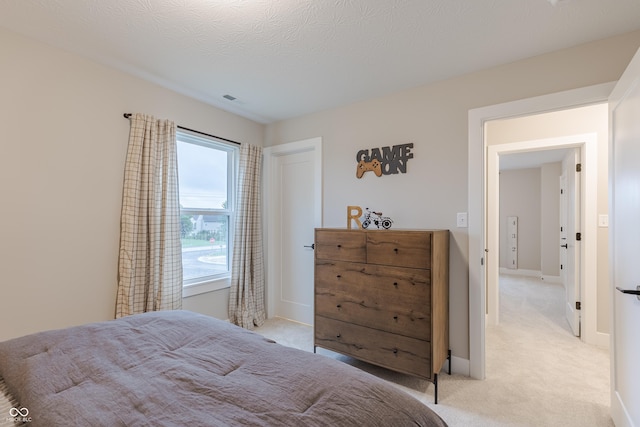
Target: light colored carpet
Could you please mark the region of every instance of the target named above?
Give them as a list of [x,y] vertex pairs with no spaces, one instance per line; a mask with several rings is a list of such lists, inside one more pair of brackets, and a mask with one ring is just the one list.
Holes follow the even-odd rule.
[[[456,374],[449,376],[443,371],[439,377],[439,404],[433,405],[433,384],[407,375],[397,373],[319,348],[318,354],[344,361],[390,382],[413,396],[435,411],[451,426],[613,426],[609,413],[609,354],[607,350],[586,345],[571,334],[563,313],[562,286],[535,279],[505,275],[500,278],[501,325],[486,328],[486,380],[480,381]],[[274,317],[255,331],[285,345],[313,352],[313,327]]]

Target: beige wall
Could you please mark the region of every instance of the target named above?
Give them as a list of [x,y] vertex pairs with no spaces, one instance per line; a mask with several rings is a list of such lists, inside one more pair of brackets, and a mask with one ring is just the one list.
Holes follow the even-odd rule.
[[541,213],[540,204],[542,196],[541,191],[541,168],[529,168],[514,170],[504,170],[500,172],[500,225],[500,267],[508,268],[507,257],[510,248],[508,243],[507,222],[507,217],[512,216],[518,217],[518,263],[517,268],[521,270],[541,271]]
[[[0,340],[36,331],[113,318],[116,291],[119,227],[124,162],[130,123],[121,116],[126,112],[141,112],[175,120],[177,124],[234,140],[262,145],[264,126],[55,48],[0,30],[0,183],[2,198],[0,213]],[[224,300],[224,309],[189,298],[184,306],[215,311],[214,315],[226,318],[226,291],[222,291],[213,300]]]
[[[321,136],[324,144],[323,217],[325,226],[346,226],[345,211],[347,204],[375,207],[394,219],[396,228],[414,227],[447,228],[452,230],[450,278],[450,336],[453,355],[462,358],[469,358],[468,246],[467,229],[456,228],[456,213],[467,211],[468,131],[468,113],[470,109],[617,80],[640,45],[640,31],[533,58],[355,104],[268,125],[265,140],[267,146]],[[378,177],[368,175],[359,180],[355,176],[355,154],[360,149],[414,142],[415,157],[408,163],[408,174]]]
[[[598,165],[597,204],[598,214],[608,214],[608,108],[606,104],[601,104],[569,110],[518,118],[488,122],[486,127],[488,144],[498,144],[551,138],[590,133],[596,133],[598,142]],[[609,333],[609,300],[608,245],[608,228],[599,227],[597,238],[597,255],[598,259],[597,272],[597,332]]]
[[561,162],[543,164],[539,167],[509,170],[501,170],[500,178],[500,268],[508,268],[507,256],[510,249],[508,242],[507,227],[507,217],[516,215],[519,219],[518,240],[518,269],[536,273],[543,277],[556,278],[560,276],[559,263],[559,177],[561,173]]
[[[0,118],[2,126],[0,172],[3,199],[0,215],[0,292],[4,306],[0,313],[0,340],[30,332],[112,318],[114,311],[122,177],[129,123],[121,117],[123,112],[142,112],[175,120],[178,124],[240,141],[268,146],[322,135],[324,143],[324,225],[345,226],[345,207],[353,203],[377,208],[396,221],[395,228],[416,227],[451,228],[451,344],[454,356],[468,359],[468,249],[466,229],[456,228],[456,213],[467,211],[467,126],[469,109],[617,80],[640,43],[640,31],[533,58],[367,101],[273,124],[266,127],[58,49],[0,30]],[[405,175],[355,178],[355,153],[360,149],[407,143],[414,142],[414,156]],[[221,310],[227,297],[223,290],[222,295],[209,295],[184,303],[189,308]]]

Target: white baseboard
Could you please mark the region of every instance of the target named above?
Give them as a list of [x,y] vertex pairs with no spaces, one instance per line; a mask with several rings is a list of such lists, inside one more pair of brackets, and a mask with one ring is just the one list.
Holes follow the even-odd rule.
[[595,345],[602,348],[609,349],[610,347],[610,334],[600,332],[596,332],[596,340]]
[[611,400],[611,414],[615,425],[622,427],[631,427],[635,425],[622,399],[617,391],[615,391]]
[[[452,356],[452,366],[451,368],[452,374],[457,374],[466,376],[470,376],[470,363],[468,359],[465,359],[454,356]],[[447,360],[443,366],[441,374],[448,372],[449,368]]]
[[545,281],[545,282],[561,284],[562,282],[560,276],[543,275],[540,270],[515,269],[502,268],[498,269],[500,274],[510,275],[514,275],[538,278]]
[[540,278],[542,277],[541,271],[534,270],[518,269],[514,269],[502,268],[502,266],[499,270],[499,274],[516,275]]

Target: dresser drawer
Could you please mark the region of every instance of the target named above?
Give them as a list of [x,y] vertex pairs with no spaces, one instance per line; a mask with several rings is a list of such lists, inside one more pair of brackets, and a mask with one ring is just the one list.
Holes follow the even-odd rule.
[[367,263],[415,268],[427,269],[431,268],[431,232],[426,232],[416,233],[385,231],[367,233],[366,252]]
[[366,262],[366,234],[358,231],[320,230],[316,230],[315,237],[315,255],[316,259],[333,260],[339,260],[357,262]]
[[316,288],[327,288],[353,286],[365,286],[369,288],[392,291],[396,294],[406,295],[412,299],[418,300],[422,303],[429,303],[431,276],[430,271],[418,269],[399,267],[391,267],[372,264],[346,262],[331,260],[317,260],[315,264],[315,274]]
[[332,350],[390,369],[424,378],[431,379],[431,361],[430,357],[431,347],[430,342],[406,337],[340,321],[317,316],[314,331],[316,345]]
[[423,270],[331,261],[319,261],[316,265],[315,314],[335,319],[353,323],[424,340],[431,340],[431,318],[430,314],[431,294],[430,277],[427,270]]

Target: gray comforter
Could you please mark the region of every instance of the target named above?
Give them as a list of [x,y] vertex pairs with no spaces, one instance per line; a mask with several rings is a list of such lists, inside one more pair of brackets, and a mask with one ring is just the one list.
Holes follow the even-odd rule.
[[120,319],[30,335],[0,343],[0,372],[10,391],[29,412],[32,426],[283,426],[441,426],[446,425],[435,413],[412,397],[376,377],[336,360],[279,345],[259,335],[219,320],[186,311],[168,311],[135,315]]

